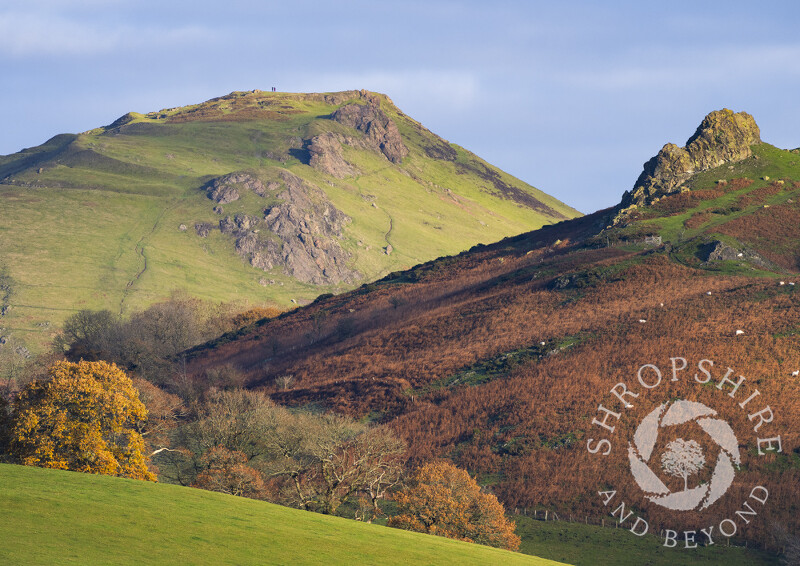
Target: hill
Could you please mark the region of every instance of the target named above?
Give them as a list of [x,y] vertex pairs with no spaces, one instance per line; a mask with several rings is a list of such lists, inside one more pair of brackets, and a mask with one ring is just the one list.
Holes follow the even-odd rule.
[[[280,403],[327,408],[390,423],[407,439],[414,461],[443,456],[472,471],[510,508],[534,508],[612,521],[598,491],[611,489],[646,519],[654,535],[664,528],[702,528],[738,514],[755,485],[769,486],[769,502],[757,519],[739,520],[733,541],[748,541],[777,551],[781,546],[780,530],[797,533],[800,502],[800,361],[796,355],[800,345],[800,242],[795,233],[800,220],[800,158],[797,150],[782,150],[761,142],[757,131],[740,137],[741,116],[724,110],[710,115],[683,149],[668,145],[648,166],[620,206],[420,265],[272,320],[263,321],[195,350],[190,368],[198,380],[208,368],[231,365],[249,373],[252,387],[266,387]],[[726,492],[710,508],[675,514],[644,495],[631,472],[631,452],[637,427],[654,408],[681,399],[718,407],[739,443],[729,454],[741,461]],[[637,383],[637,370],[648,363],[668,372],[673,359],[684,358],[691,369],[705,359],[714,361],[713,382],[686,370],[684,379],[666,379],[655,393]],[[625,414],[614,422],[613,450],[605,457],[596,455],[604,431],[595,422],[600,404]],[[636,384],[643,399],[623,404],[610,392],[617,383]],[[781,438],[782,452],[759,455],[759,440],[768,436]],[[724,367],[747,379],[741,390],[724,381]],[[706,440],[701,446],[709,462],[719,462],[723,454]],[[274,378],[292,374],[295,383],[287,390],[277,388]],[[708,465],[697,489],[707,490],[712,475]],[[672,174],[682,177],[677,183],[664,183]],[[753,412],[741,410],[749,397]],[[661,480],[675,489],[675,477]]]
[[[565,558],[575,564],[641,564],[645,559],[654,564],[678,564],[653,541],[632,540],[621,532],[584,525],[533,521],[525,517],[517,518],[526,555],[282,507],[262,502],[189,488],[53,470],[0,464],[0,493],[3,503],[4,519],[0,528],[4,543],[0,549],[0,562],[16,564],[162,564],[179,562],[183,564],[332,564],[362,562],[373,564],[445,564],[558,564],[528,554],[544,553]],[[741,549],[728,548],[724,554],[727,565],[770,563]],[[701,558],[693,557],[689,563],[713,562],[714,552],[704,552]]]
[[340,292],[398,269],[577,215],[577,211],[488,164],[461,147],[446,142],[403,113],[386,96],[363,91],[317,94],[291,94],[254,91],[235,93],[195,105],[142,114],[129,113],[108,126],[77,134],[61,134],[39,146],[0,158],[0,191],[4,212],[0,221],[0,266],[9,292],[2,301],[2,337],[12,335],[34,346],[46,343],[66,316],[81,308],[107,309],[124,314],[166,297],[176,288],[208,300],[269,303],[286,309],[329,291]]
[[3,502],[4,519],[0,528],[4,543],[0,548],[0,562],[8,564],[339,564],[365,563],[374,564],[538,564],[545,565],[559,563],[518,553],[287,508],[263,502],[195,489],[101,476],[0,464],[0,496]]

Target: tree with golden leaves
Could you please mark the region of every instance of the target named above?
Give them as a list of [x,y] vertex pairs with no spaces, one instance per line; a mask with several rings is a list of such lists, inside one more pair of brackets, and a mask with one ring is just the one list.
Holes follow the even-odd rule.
[[415,470],[406,486],[395,495],[398,506],[398,514],[388,520],[390,526],[517,551],[521,539],[514,533],[515,523],[506,518],[503,506],[494,495],[483,493],[475,480],[465,471],[445,462],[431,462]]
[[32,381],[20,393],[15,402],[10,438],[10,452],[26,465],[45,467],[155,481],[155,477],[148,469],[143,455],[144,443],[138,429],[147,417],[147,412],[128,376],[115,365],[100,361],[72,363],[61,361],[51,366],[46,379]]

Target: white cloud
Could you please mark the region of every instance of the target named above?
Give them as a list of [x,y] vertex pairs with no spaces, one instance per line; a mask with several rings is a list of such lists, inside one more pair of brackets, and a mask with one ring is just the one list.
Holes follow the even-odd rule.
[[554,77],[572,86],[609,91],[623,91],[653,88],[662,88],[666,85],[693,88],[712,83],[716,85],[734,84],[738,81],[750,82],[753,77],[780,75],[788,78],[800,74],[796,61],[800,59],[800,45],[788,44],[782,45],[734,46],[704,51],[698,55],[702,49],[697,46],[683,51],[669,51],[662,50],[639,53],[632,57],[637,61],[613,60],[589,69],[585,68],[563,72],[556,72]]
[[173,28],[137,27],[126,25],[113,25],[106,22],[87,22],[56,14],[32,11],[0,12],[0,56],[15,58],[98,55],[131,48],[143,49],[195,43],[215,35],[209,29],[198,26],[181,26]]
[[311,80],[307,73],[297,78],[297,82],[285,86],[294,91],[304,92],[324,90],[334,90],[365,89],[386,94],[403,108],[412,103],[424,103],[433,106],[461,111],[474,105],[479,97],[480,91],[480,81],[474,73],[455,70],[434,70],[403,70],[394,72],[378,71],[371,71],[348,73],[324,73],[316,75]]

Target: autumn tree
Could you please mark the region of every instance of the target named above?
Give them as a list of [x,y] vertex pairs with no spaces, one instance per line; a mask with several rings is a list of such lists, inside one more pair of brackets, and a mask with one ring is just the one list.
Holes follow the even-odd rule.
[[[302,432],[301,437],[291,442],[284,442],[284,446],[290,448],[287,464],[295,466],[283,472],[292,478],[299,507],[327,514],[336,514],[339,507],[349,502],[358,493],[368,494],[372,507],[371,521],[380,513],[378,501],[384,498],[388,488],[396,484],[401,477],[405,444],[394,436],[391,431],[383,427],[371,427],[342,416],[330,414],[320,416],[306,415],[300,428]],[[287,430],[278,430],[278,438],[286,438]]]
[[248,465],[246,456],[241,452],[229,450],[221,446],[216,446],[202,456],[201,462],[205,468],[197,477],[193,487],[256,499],[268,499],[270,492],[261,472]]
[[175,372],[174,356],[193,346],[233,329],[236,305],[232,304],[217,304],[191,297],[181,292],[174,292],[168,300],[154,304],[142,311],[134,312],[126,321],[107,310],[96,311],[82,310],[69,317],[64,323],[62,332],[56,337],[54,345],[56,351],[65,355],[70,361],[87,360],[105,360],[114,362],[129,371],[133,371],[150,381],[162,384],[170,383]]
[[163,478],[183,484],[222,490],[229,478],[250,474],[242,465],[258,472],[266,482],[275,484],[276,491],[269,495],[273,501],[327,514],[334,514],[360,494],[370,502],[372,519],[380,513],[378,502],[386,496],[387,489],[399,481],[403,471],[405,444],[385,427],[372,427],[343,416],[314,414],[291,411],[274,403],[264,392],[240,390],[210,391],[197,410],[197,420],[182,427],[173,435],[174,445],[156,456]]
[[394,527],[512,550],[518,550],[520,539],[514,532],[515,523],[506,518],[503,507],[494,495],[482,492],[476,481],[465,471],[445,462],[426,463],[414,472],[407,485],[394,496],[398,506],[398,514],[390,518],[389,525]]
[[188,410],[181,398],[162,389],[141,377],[133,377],[132,382],[139,394],[139,398],[146,408],[148,416],[147,420],[139,430],[145,442],[146,449],[150,453],[159,450],[167,450],[170,444],[169,436],[179,425],[181,419],[187,416]]
[[102,361],[73,363],[62,361],[51,366],[46,379],[32,381],[20,393],[15,402],[10,438],[10,453],[26,465],[110,475],[154,481],[155,477],[147,468],[143,454],[144,444],[138,428],[147,419],[147,412],[130,380],[124,372],[116,366]]
[[9,403],[0,391],[0,459],[6,452],[10,436],[11,416],[9,410]]

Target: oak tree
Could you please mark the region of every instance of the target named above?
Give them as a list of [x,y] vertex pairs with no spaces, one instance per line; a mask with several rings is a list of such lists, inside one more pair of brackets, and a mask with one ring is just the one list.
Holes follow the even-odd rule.
[[515,523],[506,518],[503,507],[494,495],[482,492],[476,481],[465,471],[445,462],[434,462],[423,465],[414,472],[407,485],[395,495],[399,512],[388,521],[390,526],[491,546],[515,550],[519,548],[520,538],[514,533]]
[[148,470],[143,453],[144,443],[138,430],[147,417],[147,412],[128,376],[115,365],[100,361],[72,363],[61,360],[50,367],[47,379],[31,381],[20,393],[15,402],[10,438],[10,452],[25,465],[53,468],[155,481],[155,476]]
[[206,467],[197,477],[193,487],[255,499],[269,499],[270,491],[261,473],[247,464],[247,457],[241,452],[229,450],[221,446],[216,446],[202,456],[201,463]]

